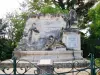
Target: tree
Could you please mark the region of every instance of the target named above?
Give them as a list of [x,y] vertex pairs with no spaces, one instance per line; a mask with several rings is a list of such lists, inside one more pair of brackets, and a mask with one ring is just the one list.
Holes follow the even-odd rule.
[[5,36],[7,36],[8,31],[7,33],[8,23],[6,21],[2,21],[1,19],[0,26],[0,60],[4,60],[10,58],[11,58],[13,49],[14,49],[14,47],[12,43],[12,40],[6,38]]
[[12,40],[4,38],[1,38],[0,41],[0,60],[10,59],[12,56],[12,52],[14,48],[14,45],[12,44]]
[[23,34],[24,25],[25,25],[27,18],[27,13],[22,13],[19,15],[14,16],[16,17],[11,17],[11,19],[10,19],[13,24],[13,39],[15,42],[15,43],[19,42]]
[[89,18],[92,23],[91,23],[89,31],[90,35],[88,39],[90,40],[90,44],[92,45],[91,48],[95,50],[92,51],[96,51],[95,52],[100,54],[100,14],[99,16],[100,12],[100,2],[95,8],[91,8],[88,13]]
[[6,22],[2,22],[2,19],[0,19],[0,38],[5,38],[6,31],[7,25],[7,23]]

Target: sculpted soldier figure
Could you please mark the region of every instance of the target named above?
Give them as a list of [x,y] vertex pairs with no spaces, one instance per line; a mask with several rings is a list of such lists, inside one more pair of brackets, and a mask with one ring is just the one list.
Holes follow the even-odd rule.
[[66,28],[65,29],[72,27],[70,26],[76,23],[75,22],[77,21],[77,14],[75,10],[73,9],[71,9],[68,14],[69,15],[64,15],[63,18],[66,23]]

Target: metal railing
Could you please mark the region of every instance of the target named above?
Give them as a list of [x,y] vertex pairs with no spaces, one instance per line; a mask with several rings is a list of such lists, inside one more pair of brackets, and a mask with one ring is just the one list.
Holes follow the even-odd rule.
[[[12,64],[12,70],[10,70],[11,68],[11,67],[7,67],[6,65],[2,65],[2,63],[0,63],[0,71],[4,73],[4,75],[33,75],[31,74],[26,74],[31,68],[35,68],[38,69],[37,68],[41,70],[43,69],[40,69],[37,65],[26,60],[21,60],[23,59],[19,60],[15,58],[17,57],[13,57],[12,60],[9,60],[11,63]],[[66,71],[58,73],[55,69],[54,71],[54,74],[56,75],[82,75],[83,71],[84,72],[86,73],[84,74],[83,75],[100,75],[100,66],[96,65],[95,62],[94,54],[91,53],[89,56],[90,56],[90,62],[87,66],[83,67],[77,67],[76,64],[79,65],[78,62],[79,61],[73,61],[75,62],[71,63],[72,67],[67,69],[71,69],[68,71]],[[19,63],[22,61],[26,61],[28,63],[20,65]],[[37,71],[38,70],[34,70],[34,75],[38,75]],[[46,72],[42,75],[54,75],[52,74],[50,74]],[[5,72],[9,70],[10,71],[9,73],[7,72]],[[20,69],[21,72],[19,72]],[[55,66],[53,67],[55,68]]]

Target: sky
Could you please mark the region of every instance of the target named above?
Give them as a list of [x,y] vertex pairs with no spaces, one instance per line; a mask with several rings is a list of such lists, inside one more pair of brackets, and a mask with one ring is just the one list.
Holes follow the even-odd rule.
[[21,3],[25,0],[0,0],[0,18],[3,18],[7,13],[8,12],[13,12],[13,11],[18,9],[20,7],[20,3]]

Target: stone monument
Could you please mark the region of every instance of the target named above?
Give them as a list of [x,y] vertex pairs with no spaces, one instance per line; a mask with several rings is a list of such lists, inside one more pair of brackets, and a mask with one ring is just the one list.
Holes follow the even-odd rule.
[[36,62],[36,63],[42,59],[49,59],[53,61],[55,63],[62,63],[68,61],[76,60],[80,60],[83,59],[82,54],[83,53],[81,49],[80,34],[80,33],[76,25],[77,25],[77,15],[74,9],[71,9],[68,15],[61,14],[57,14],[53,15],[49,14],[43,15],[45,14],[40,14],[31,16],[27,21],[24,29],[23,36],[18,45],[15,49],[13,53],[14,53],[14,56],[20,59],[24,59],[28,60],[32,62]]

